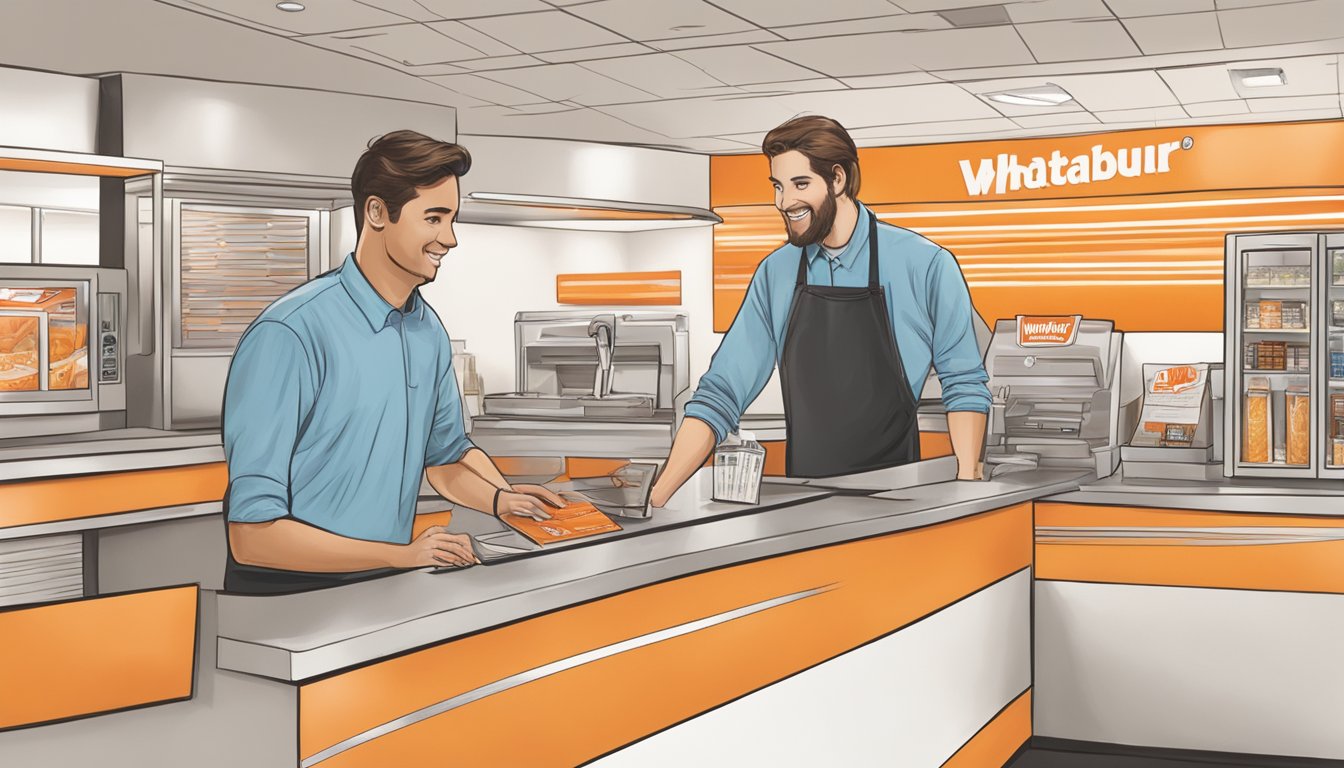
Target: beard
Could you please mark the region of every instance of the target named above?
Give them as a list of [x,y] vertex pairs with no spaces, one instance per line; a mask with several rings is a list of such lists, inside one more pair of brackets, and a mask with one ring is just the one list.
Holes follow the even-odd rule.
[[814,209],[809,205],[811,222],[807,229],[800,234],[796,234],[786,214],[780,212],[784,219],[786,232],[789,243],[795,246],[804,247],[819,243],[830,233],[835,219],[837,210],[836,195],[828,193],[822,203],[820,209]]

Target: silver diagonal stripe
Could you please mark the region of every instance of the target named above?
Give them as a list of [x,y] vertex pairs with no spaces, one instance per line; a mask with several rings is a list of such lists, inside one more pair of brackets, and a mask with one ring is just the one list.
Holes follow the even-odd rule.
[[619,642],[569,657],[501,679],[415,711],[346,739],[303,760],[300,768],[309,768],[341,753],[377,738],[495,694],[568,670],[609,657],[705,629],[821,594],[835,588],[833,584],[777,597]]

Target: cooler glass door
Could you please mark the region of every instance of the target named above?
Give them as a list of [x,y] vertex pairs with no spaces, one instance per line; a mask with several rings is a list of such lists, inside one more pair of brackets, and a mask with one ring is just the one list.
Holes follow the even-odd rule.
[[1226,275],[1227,408],[1233,428],[1226,431],[1229,441],[1225,446],[1225,474],[1245,476],[1315,477],[1318,462],[1315,437],[1319,395],[1313,364],[1316,359],[1317,287],[1314,282],[1320,260],[1317,233],[1228,235]]
[[1344,478],[1344,233],[1321,234],[1321,267],[1318,273],[1320,280],[1318,324],[1322,331],[1318,336],[1317,351],[1321,361],[1317,378],[1320,389],[1324,394],[1320,416],[1319,444],[1321,448],[1320,477]]

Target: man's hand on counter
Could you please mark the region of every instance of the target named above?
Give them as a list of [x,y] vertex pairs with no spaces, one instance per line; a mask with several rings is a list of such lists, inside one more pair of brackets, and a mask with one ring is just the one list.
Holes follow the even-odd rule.
[[528,484],[512,485],[513,490],[519,493],[526,494],[540,499],[550,506],[558,508],[566,506],[568,502],[562,497],[544,486]]
[[[514,492],[506,491],[498,494],[497,501],[497,507],[494,511],[497,516],[501,517],[508,514],[530,517],[539,521],[550,519],[551,515],[546,511],[542,498],[529,492],[518,490],[526,488],[539,488],[539,486],[516,486]],[[555,497],[556,503],[551,503],[551,507],[563,507],[567,503],[562,499],[551,492],[546,491],[548,497]]]
[[441,526],[434,526],[427,529],[410,544],[399,547],[396,556],[391,564],[395,567],[408,568],[452,566],[457,567],[474,565],[480,562],[473,553],[469,537],[464,534],[453,534]]

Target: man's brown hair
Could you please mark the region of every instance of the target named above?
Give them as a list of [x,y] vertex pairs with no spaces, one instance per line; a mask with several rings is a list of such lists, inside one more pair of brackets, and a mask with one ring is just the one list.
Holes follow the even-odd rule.
[[417,195],[417,187],[433,186],[449,176],[461,177],[467,173],[472,159],[465,148],[454,143],[439,141],[412,130],[398,130],[371,140],[356,164],[351,180],[357,234],[362,232],[365,208],[369,197],[376,196],[385,202],[389,221],[397,222],[403,206]]
[[851,199],[856,199],[860,188],[860,175],[856,145],[843,126],[833,119],[821,116],[810,115],[793,118],[767,133],[762,144],[762,149],[767,158],[772,158],[785,152],[795,150],[807,157],[812,171],[830,183],[835,179],[833,168],[838,165],[845,170],[846,180],[843,192]]

